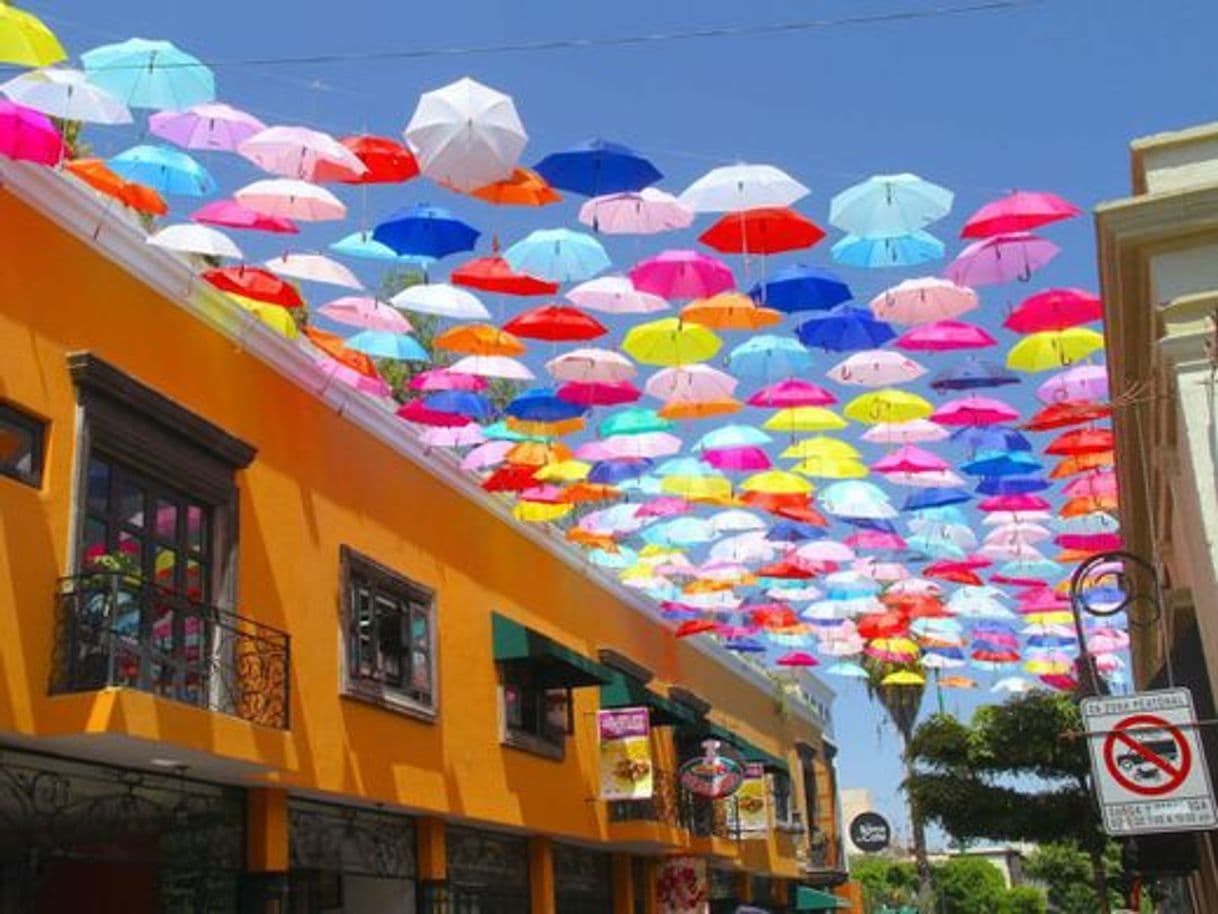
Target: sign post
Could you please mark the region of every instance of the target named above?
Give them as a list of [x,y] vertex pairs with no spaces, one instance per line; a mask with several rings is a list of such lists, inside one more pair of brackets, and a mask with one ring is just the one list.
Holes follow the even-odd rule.
[[1102,812],[1105,831],[1114,836],[1202,830],[1218,828],[1218,811],[1204,753],[1199,738],[1191,693],[1184,687],[1129,695],[1085,699],[1080,707],[1087,734],[1095,788]]

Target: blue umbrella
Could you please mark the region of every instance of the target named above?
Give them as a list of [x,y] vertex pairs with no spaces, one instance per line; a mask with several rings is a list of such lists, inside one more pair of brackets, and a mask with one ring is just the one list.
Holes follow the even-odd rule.
[[986,450],[1017,451],[1032,451],[1031,442],[1020,432],[1016,429],[1004,426],[961,426],[951,433],[952,442],[963,444],[975,453]]
[[971,460],[961,465],[960,469],[967,474],[988,477],[1006,477],[1033,474],[1043,470],[1042,464],[1027,452],[1015,451],[986,450],[980,452]]
[[344,343],[347,347],[374,357],[394,359],[407,361],[430,362],[430,357],[420,344],[410,335],[378,330],[363,330],[345,339]]
[[765,645],[757,639],[745,637],[728,639],[723,642],[723,646],[728,649],[740,653],[764,653],[766,649]]
[[107,164],[116,173],[125,179],[147,185],[160,193],[199,197],[216,192],[217,184],[205,168],[188,155],[171,147],[156,145],[139,145],[129,149],[108,160]]
[[543,387],[529,390],[516,397],[506,406],[505,411],[508,415],[520,420],[542,422],[558,422],[575,418],[584,415],[587,411],[587,407],[571,403],[558,397],[553,388]]
[[827,310],[848,301],[853,297],[850,289],[844,281],[828,271],[797,264],[789,266],[777,272],[770,280],[756,284],[748,291],[751,297],[766,306],[790,313],[806,310]]
[[995,387],[1020,383],[1020,379],[995,363],[974,358],[970,358],[961,364],[941,371],[931,380],[930,385],[933,389],[940,391],[950,391],[971,390]]
[[861,529],[893,534],[898,532],[896,525],[892,520],[884,518],[842,517],[839,519],[850,525]]
[[906,499],[902,507],[902,511],[917,511],[931,507],[959,504],[969,501],[974,497],[966,490],[959,487],[937,487],[923,489],[910,494]]
[[472,250],[480,234],[478,230],[457,218],[452,212],[444,208],[425,204],[417,204],[396,212],[383,222],[375,226],[372,233],[373,239],[387,246],[399,255],[422,256],[440,258],[456,252]]
[[842,352],[877,348],[896,337],[895,331],[887,324],[878,320],[869,309],[840,305],[831,310],[811,317],[795,329],[801,343],[810,348],[819,348],[827,351]]
[[480,423],[488,421],[493,417],[495,410],[488,398],[475,392],[450,390],[432,393],[424,398],[424,404],[428,409],[465,416]]
[[803,345],[790,337],[765,334],[760,334],[735,347],[728,356],[728,365],[732,373],[740,378],[760,381],[766,383],[780,379],[801,376],[812,367],[812,356]]
[[838,193],[830,203],[830,223],[854,235],[866,237],[889,237],[905,235],[916,231],[944,216],[950,211],[953,200],[952,192],[911,173],[873,176]]
[[213,72],[196,58],[167,41],[132,38],[120,43],[101,46],[85,52],[81,56],[88,81],[113,95],[129,107],[162,110],[179,110],[215,100],[215,85]]
[[426,256],[400,255],[387,245],[376,240],[371,231],[358,231],[349,234],[328,246],[331,251],[350,257],[415,265],[424,269],[434,262],[434,258]]
[[588,196],[597,196],[639,190],[655,183],[662,178],[661,172],[649,161],[637,152],[623,145],[597,138],[590,140],[564,151],[548,155],[535,165],[534,169],[552,186]]
[[1003,495],[1022,494],[1043,491],[1051,487],[1051,483],[1042,477],[1033,475],[1016,475],[1010,476],[982,478],[976,489],[978,493],[989,495]]
[[908,234],[890,237],[861,237],[849,234],[838,240],[830,250],[835,263],[862,268],[880,268],[912,266],[940,259],[944,256],[945,248],[943,242],[923,230]]
[[615,485],[624,481],[637,478],[646,473],[654,465],[652,460],[645,458],[617,458],[596,462],[587,476],[587,481],[593,483]]
[[502,254],[513,271],[551,282],[569,282],[587,279],[607,268],[611,263],[601,243],[589,235],[560,228],[533,231],[525,238],[512,245]]
[[772,525],[766,534],[765,539],[774,542],[782,542],[793,543],[822,538],[826,535],[822,529],[814,525],[788,520],[778,522]]

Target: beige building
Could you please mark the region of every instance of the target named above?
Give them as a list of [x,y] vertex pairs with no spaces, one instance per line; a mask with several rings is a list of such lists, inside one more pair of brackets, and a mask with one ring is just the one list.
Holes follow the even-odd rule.
[[[1145,579],[1130,582],[1143,598],[1131,610],[1135,685],[1140,689],[1186,684],[1192,691],[1211,768],[1218,759],[1213,695],[1218,693],[1218,387],[1218,127],[1217,123],[1140,139],[1132,144],[1132,196],[1098,206],[1096,219],[1116,438],[1121,521],[1127,550],[1157,569],[1158,591]],[[1218,912],[1218,842],[1213,834],[1148,837],[1137,842],[1142,866],[1150,873],[1186,873],[1196,912]]]

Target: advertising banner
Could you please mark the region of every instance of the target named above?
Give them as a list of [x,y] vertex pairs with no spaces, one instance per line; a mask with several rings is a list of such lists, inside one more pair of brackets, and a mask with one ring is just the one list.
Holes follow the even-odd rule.
[[771,829],[770,823],[767,784],[763,766],[759,764],[747,764],[744,771],[744,778],[736,794],[737,814],[741,836],[745,838],[764,838]]
[[652,797],[654,783],[650,741],[650,716],[647,708],[603,709],[597,713],[598,726],[600,773],[600,798],[607,801],[648,799]]
[[689,857],[676,857],[663,860],[657,874],[656,889],[658,914],[709,914],[709,887],[706,863],[704,859]]

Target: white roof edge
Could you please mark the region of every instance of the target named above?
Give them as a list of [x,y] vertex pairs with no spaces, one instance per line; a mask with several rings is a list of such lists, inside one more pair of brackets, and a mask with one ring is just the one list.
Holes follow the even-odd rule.
[[[295,342],[275,332],[220,291],[198,280],[186,259],[146,243],[143,229],[82,183],[52,168],[0,158],[0,187],[42,213],[186,311],[218,331],[304,389],[450,487],[467,496],[520,533],[590,579],[625,604],[664,625],[651,603],[584,559],[583,555],[550,529],[517,521],[505,503],[492,497],[460,469],[454,455],[442,449],[427,449],[412,437],[387,405],[323,374],[307,353]],[[771,679],[717,643],[697,637],[689,644],[744,680],[768,693],[775,689]],[[798,716],[826,734],[832,727],[809,707],[797,702],[791,708]],[[827,684],[809,673],[830,704],[835,694]]]

